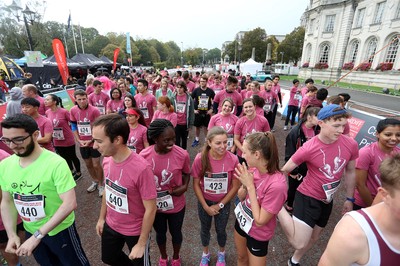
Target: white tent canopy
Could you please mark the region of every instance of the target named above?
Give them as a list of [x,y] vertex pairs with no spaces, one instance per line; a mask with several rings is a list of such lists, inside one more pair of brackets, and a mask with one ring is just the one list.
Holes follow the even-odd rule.
[[263,66],[263,64],[261,63],[259,63],[250,58],[245,62],[240,64],[240,72],[244,74],[248,73],[252,74],[256,74],[257,71],[261,71]]

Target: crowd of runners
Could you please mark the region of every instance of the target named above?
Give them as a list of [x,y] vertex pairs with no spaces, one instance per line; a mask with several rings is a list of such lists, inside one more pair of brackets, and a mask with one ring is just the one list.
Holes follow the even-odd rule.
[[[34,256],[39,265],[90,265],[83,249],[75,224],[76,197],[74,188],[82,177],[81,163],[76,153],[76,144],[92,181],[87,193],[97,192],[102,201],[96,231],[101,238],[101,260],[108,265],[150,265],[150,231],[154,229],[160,254],[157,265],[181,265],[180,250],[186,234],[182,230],[186,209],[185,195],[192,177],[200,228],[199,237],[203,252],[198,258],[200,266],[209,266],[211,258],[209,247],[213,219],[219,251],[216,255],[216,266],[225,266],[227,234],[233,232],[238,265],[267,265],[268,242],[274,237],[275,228],[279,225],[296,252],[286,261],[288,265],[300,265],[301,259],[317,241],[331,214],[334,194],[342,183],[347,197],[342,200],[344,216],[335,229],[320,260],[319,265],[394,265],[400,258],[400,206],[400,121],[392,118],[381,120],[376,127],[376,142],[359,150],[357,142],[350,137],[348,119],[352,116],[345,107],[350,97],[347,93],[328,97],[327,89],[317,89],[312,79],[306,79],[304,88],[296,78],[291,89],[284,130],[289,130],[285,147],[278,147],[273,133],[278,106],[282,106],[282,95],[278,75],[262,84],[252,80],[249,73],[240,77],[218,73],[202,74],[177,71],[171,78],[166,70],[156,74],[147,71],[117,77],[99,74],[87,76],[86,89],[76,89],[73,94],[75,105],[69,111],[63,108],[62,100],[54,94],[47,94],[43,99],[33,84],[12,88],[9,93],[20,97],[10,101],[6,117],[1,124],[2,132],[1,140],[14,154],[1,150],[0,174],[1,198],[0,248],[9,265],[20,265],[19,256]],[[187,149],[190,130],[195,130],[191,147],[203,146],[192,162]],[[173,254],[168,254],[167,231],[171,236]],[[229,219],[236,219],[234,228],[227,228]],[[285,154],[284,167],[279,161],[279,154]],[[125,244],[129,251],[127,255],[124,250]]]

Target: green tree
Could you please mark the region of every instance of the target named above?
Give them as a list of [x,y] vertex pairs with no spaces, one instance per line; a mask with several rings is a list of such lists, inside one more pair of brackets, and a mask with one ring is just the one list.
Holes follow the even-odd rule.
[[277,51],[279,46],[279,42],[278,41],[274,35],[272,35],[268,37],[266,43],[267,41],[267,47],[270,42],[271,44],[271,61],[274,62],[278,62],[278,53]]
[[242,42],[241,61],[245,61],[250,58],[251,58],[252,53],[252,49],[255,48],[255,61],[259,62],[263,62],[265,61],[267,46],[267,40],[266,42],[267,36],[265,30],[258,27],[259,28],[246,32],[243,37]]
[[165,47],[167,51],[166,67],[169,68],[175,68],[176,66],[180,65],[181,50],[178,45],[174,42],[172,41],[168,41],[170,42],[165,43]]
[[100,35],[98,36],[87,44],[87,50],[84,52],[89,53],[90,53],[96,56],[100,55],[101,52],[103,48],[104,48],[109,44],[111,44],[110,40],[106,37],[102,35]]
[[[223,60],[225,60],[226,55],[227,56],[229,57],[229,61],[234,61],[235,55],[235,49],[237,48],[238,44],[239,43],[235,40],[233,41],[227,45],[226,45],[224,53],[222,55]],[[244,57],[242,56],[241,58],[243,62]]]
[[210,63],[215,63],[220,62],[221,54],[221,50],[217,48],[213,48],[208,51],[206,55],[206,61]]
[[289,63],[287,62],[291,61],[295,63],[297,63],[300,59],[301,61],[302,52],[304,41],[305,30],[304,27],[299,27],[295,28],[291,33],[286,35],[285,39],[280,43],[278,48],[277,50],[277,54],[283,53],[283,62]]
[[[114,50],[119,47],[115,45],[110,43],[99,52],[103,55],[104,55],[112,60],[113,60],[114,56]],[[125,51],[124,51],[121,49],[118,56],[117,62],[122,63],[123,63],[124,59],[126,56]]]

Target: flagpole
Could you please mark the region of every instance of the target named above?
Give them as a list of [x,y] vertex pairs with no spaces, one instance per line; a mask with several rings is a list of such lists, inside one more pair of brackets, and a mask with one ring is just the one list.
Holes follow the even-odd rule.
[[[73,37],[74,43],[76,54],[78,54],[77,46],[76,41],[74,30],[74,25],[73,27],[72,18],[71,20],[71,25]],[[71,12],[70,13],[71,15]]]
[[64,34],[63,33],[64,40],[66,51],[67,58],[69,58],[68,45],[67,44],[65,31],[63,32]]
[[80,23],[78,23],[80,36],[82,49],[82,52],[84,55],[85,51],[84,53],[84,48],[82,36],[81,30]]

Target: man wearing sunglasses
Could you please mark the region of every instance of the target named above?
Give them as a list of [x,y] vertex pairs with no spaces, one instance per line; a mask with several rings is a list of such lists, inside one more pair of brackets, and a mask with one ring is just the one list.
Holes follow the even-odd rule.
[[[90,265],[83,250],[75,226],[75,219],[74,210],[77,206],[74,188],[76,184],[65,160],[56,154],[40,147],[38,143],[39,132],[37,124],[33,118],[25,114],[17,114],[7,118],[1,123],[3,134],[1,141],[7,145],[15,154],[3,160],[0,164],[0,184],[2,192],[1,212],[5,228],[9,239],[5,252],[14,253],[19,256],[29,256],[33,254],[37,262],[41,265],[59,265],[63,264],[76,265]],[[26,231],[26,240],[23,244],[15,231],[18,213],[21,217]]]

